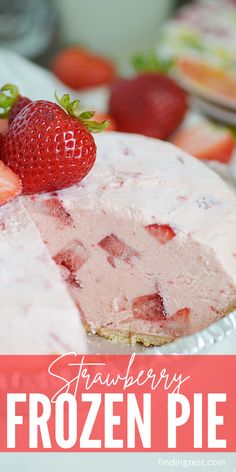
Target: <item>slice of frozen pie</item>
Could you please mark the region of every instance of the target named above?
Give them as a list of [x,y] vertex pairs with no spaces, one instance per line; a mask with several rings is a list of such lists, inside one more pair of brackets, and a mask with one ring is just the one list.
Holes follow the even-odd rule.
[[80,312],[86,329],[112,339],[158,345],[204,328],[236,307],[236,197],[217,174],[200,162],[170,144],[141,136],[115,133],[105,133],[96,138],[98,153],[96,163],[90,174],[78,185],[56,193],[24,197],[24,204],[37,226],[54,260],[61,270],[63,277]]
[[0,354],[50,354],[65,353],[72,350],[80,353],[84,352],[86,344],[83,331],[76,308],[70,298],[58,271],[27,212],[22,204],[22,198],[16,200],[0,208],[0,298],[1,302],[0,315]]

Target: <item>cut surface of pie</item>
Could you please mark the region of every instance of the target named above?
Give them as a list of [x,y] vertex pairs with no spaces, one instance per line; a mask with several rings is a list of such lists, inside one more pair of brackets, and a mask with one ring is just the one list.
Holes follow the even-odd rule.
[[65,353],[71,350],[81,353],[85,351],[86,341],[78,313],[71,299],[56,267],[49,254],[47,249],[40,236],[35,225],[24,207],[22,197],[0,208],[0,297],[1,301],[0,308],[0,354],[50,354]]
[[71,296],[80,313],[84,325],[87,330],[115,340],[158,345],[206,327],[234,309],[236,302],[236,197],[220,177],[202,163],[170,144],[141,136],[115,133],[105,133],[96,137],[98,153],[95,165],[90,173],[79,185],[54,193],[21,197],[21,201],[31,219],[36,225],[43,241],[53,259],[54,269],[60,271],[68,292],[62,289],[65,299]]

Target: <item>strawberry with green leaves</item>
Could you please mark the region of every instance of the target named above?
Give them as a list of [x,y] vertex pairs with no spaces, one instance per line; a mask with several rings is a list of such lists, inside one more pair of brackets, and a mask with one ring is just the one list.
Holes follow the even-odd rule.
[[[66,94],[60,99],[56,97],[58,104],[48,101],[40,100],[29,103],[21,109],[10,124],[8,132],[3,144],[1,157],[4,163],[12,169],[22,180],[24,194],[53,191],[65,188],[78,182],[86,176],[94,164],[96,156],[96,146],[91,132],[99,132],[108,126],[107,120],[100,123],[92,120],[95,112],[80,112],[79,100],[70,101],[70,95]],[[3,98],[0,104],[4,114],[9,116],[14,109],[16,101],[14,85],[13,92],[9,91],[9,84],[7,87],[5,105]]]

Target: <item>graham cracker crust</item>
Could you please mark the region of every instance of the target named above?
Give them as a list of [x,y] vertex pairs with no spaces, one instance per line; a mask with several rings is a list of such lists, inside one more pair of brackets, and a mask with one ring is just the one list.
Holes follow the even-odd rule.
[[[100,336],[110,340],[116,343],[134,344],[138,343],[142,344],[146,347],[153,346],[159,347],[165,344],[173,342],[175,339],[174,337],[162,336],[162,337],[154,335],[149,334],[137,333],[131,331],[127,331],[112,329],[108,327],[92,328],[87,321],[83,320],[83,324],[85,329],[87,333],[96,334]],[[218,319],[222,318],[226,316],[236,310],[236,302],[234,302],[224,311]]]
[[175,339],[171,337],[159,337],[155,335],[137,333],[130,331],[125,331],[110,329],[106,327],[102,327],[93,329],[87,322],[83,322],[86,332],[99,335],[116,343],[134,344],[139,343],[143,344],[145,347],[154,346],[160,346],[164,344],[172,342]]

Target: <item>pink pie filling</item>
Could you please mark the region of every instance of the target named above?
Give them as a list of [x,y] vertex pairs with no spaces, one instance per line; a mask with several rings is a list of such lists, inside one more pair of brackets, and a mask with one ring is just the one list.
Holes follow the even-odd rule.
[[164,341],[194,332],[205,327],[222,316],[236,305],[236,238],[236,199],[223,181],[203,164],[174,147],[163,142],[142,137],[111,133],[97,138],[98,154],[97,161],[92,171],[81,184],[53,195],[49,194],[25,198],[25,206],[36,224],[54,260],[61,270],[62,275],[86,325],[94,332],[104,327],[108,331],[156,336]]

